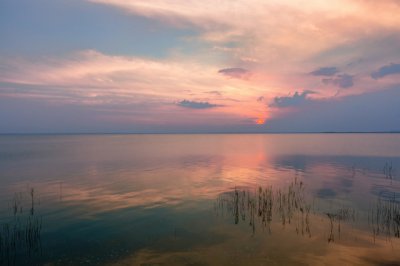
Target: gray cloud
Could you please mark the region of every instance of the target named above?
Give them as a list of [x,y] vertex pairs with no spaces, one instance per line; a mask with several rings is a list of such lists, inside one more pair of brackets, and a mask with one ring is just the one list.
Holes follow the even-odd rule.
[[400,64],[391,63],[391,64],[383,66],[376,71],[370,74],[373,79],[377,79],[382,78],[388,75],[396,74],[400,74]]
[[332,84],[338,87],[343,88],[348,88],[353,86],[354,84],[352,75],[344,74],[340,74],[333,78],[327,78],[322,80],[323,83],[326,84]]
[[236,78],[244,78],[249,73],[248,70],[241,68],[226,68],[218,71],[218,73],[228,76]]
[[269,105],[271,106],[269,107],[276,107],[281,108],[297,106],[302,105],[307,102],[312,100],[307,98],[307,95],[316,93],[314,91],[306,90],[301,93],[301,94],[296,91],[292,96],[276,97],[275,96],[273,103]]
[[257,102],[261,102],[264,101],[265,97],[264,99],[264,96],[261,96],[257,98]]
[[284,116],[277,117],[270,119],[267,124],[267,131],[284,132],[323,132],[339,131],[346,132],[355,131],[359,132],[386,131],[400,131],[400,108],[398,102],[400,95],[400,85],[388,89],[357,95],[321,100],[311,100],[305,105],[299,106],[295,112],[291,112]]
[[201,102],[195,101],[183,100],[179,102],[178,101],[177,105],[182,107],[194,109],[208,109],[218,107],[219,107],[222,105],[212,104],[208,102]]
[[309,73],[312,75],[317,76],[331,76],[335,75],[338,71],[339,70],[335,67],[323,67]]

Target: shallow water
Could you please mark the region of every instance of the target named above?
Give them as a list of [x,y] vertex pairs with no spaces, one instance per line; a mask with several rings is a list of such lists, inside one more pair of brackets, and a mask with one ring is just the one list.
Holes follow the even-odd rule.
[[0,265],[127,265],[154,264],[177,265],[338,265],[400,265],[400,134],[269,134],[217,135],[72,135],[0,136]]

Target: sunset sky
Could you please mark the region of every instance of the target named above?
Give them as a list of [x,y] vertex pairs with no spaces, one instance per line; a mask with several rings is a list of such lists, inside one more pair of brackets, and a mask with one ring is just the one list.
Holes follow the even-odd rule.
[[400,131],[400,0],[338,0],[334,1],[284,0],[86,0],[0,0],[0,133],[114,133],[211,132],[309,132],[332,131]]

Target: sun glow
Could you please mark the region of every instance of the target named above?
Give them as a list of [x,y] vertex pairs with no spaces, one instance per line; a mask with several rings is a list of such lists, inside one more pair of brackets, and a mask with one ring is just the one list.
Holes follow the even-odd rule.
[[255,121],[255,122],[257,125],[261,125],[265,124],[266,120],[265,118],[257,118]]

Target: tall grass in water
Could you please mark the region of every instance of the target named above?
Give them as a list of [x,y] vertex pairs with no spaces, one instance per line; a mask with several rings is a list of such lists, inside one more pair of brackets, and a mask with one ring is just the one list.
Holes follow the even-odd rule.
[[337,232],[340,239],[341,229],[341,223],[344,221],[351,221],[355,222],[356,216],[355,210],[354,209],[342,207],[337,210],[338,211],[332,212],[327,212],[325,213],[329,220],[330,224],[330,229],[329,233],[328,242],[334,242],[335,240],[335,236],[334,229],[337,224]]
[[296,178],[287,188],[274,191],[272,186],[264,188],[260,187],[253,192],[249,190],[240,190],[235,188],[233,192],[225,193],[218,197],[215,206],[223,216],[225,209],[229,215],[233,215],[235,224],[248,220],[249,225],[252,229],[254,235],[257,222],[265,227],[271,234],[271,224],[273,217],[277,217],[283,226],[290,224],[294,224],[297,234],[307,235],[311,238],[310,221],[310,217],[311,205],[306,202],[304,195],[304,187],[303,182],[299,182]]
[[2,222],[0,225],[0,265],[10,265],[15,264],[19,257],[20,256],[30,256],[35,252],[40,252],[41,243],[42,219],[35,214],[35,195],[33,187],[29,192],[29,212],[25,213],[24,203],[25,195],[21,193],[15,195],[12,204],[11,213],[7,222]]
[[375,238],[380,235],[383,235],[390,239],[392,237],[400,238],[400,202],[396,199],[396,195],[394,192],[393,197],[389,198],[379,198],[376,203],[371,209],[368,219],[370,225],[372,229],[374,240],[375,242]]
[[273,220],[277,223],[281,224],[284,228],[289,226],[295,229],[296,234],[308,237],[312,237],[312,231],[311,220],[316,218],[317,222],[322,220],[328,222],[328,233],[327,242],[334,242],[337,237],[340,239],[341,231],[341,226],[344,221],[350,221],[355,222],[356,218],[356,213],[353,208],[342,206],[333,210],[317,213],[314,205],[314,201],[311,202],[306,196],[304,183],[295,178],[290,184],[283,188],[274,190],[271,186],[265,188],[259,187],[254,191],[247,189],[241,189],[235,188],[234,191],[222,194],[217,199],[215,205],[218,214],[233,216],[235,225],[247,220],[254,235],[258,223],[263,229],[267,228],[268,232],[271,233],[271,225]]

